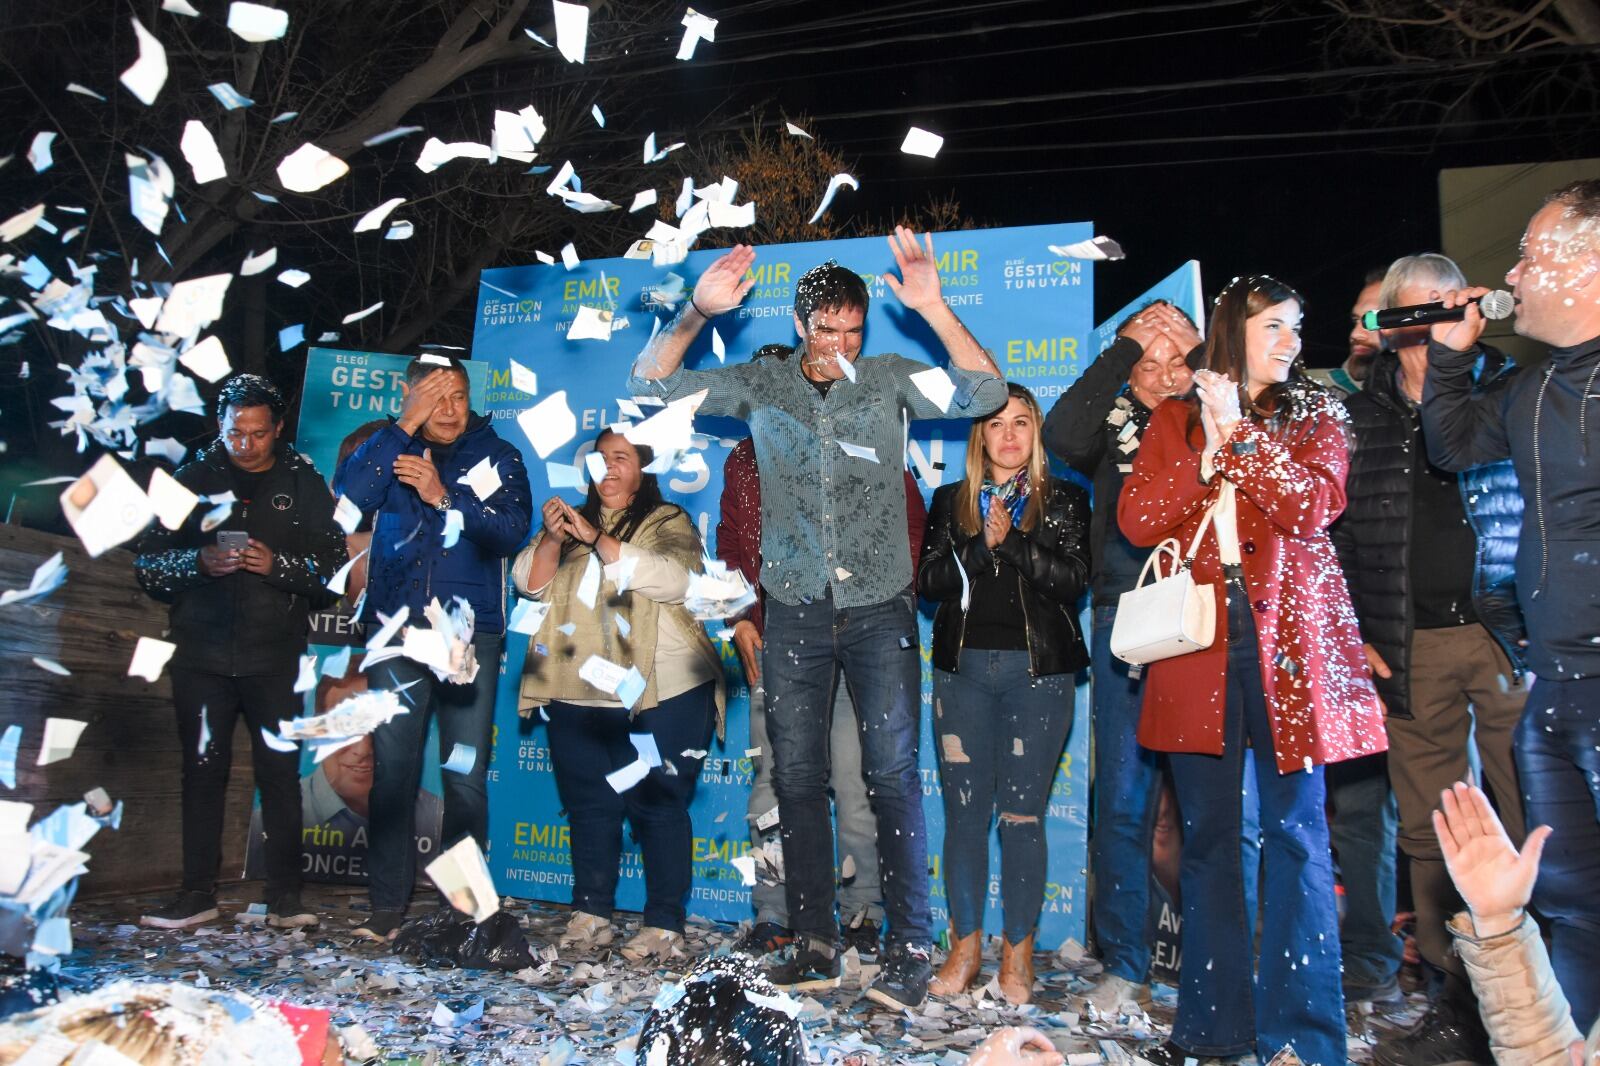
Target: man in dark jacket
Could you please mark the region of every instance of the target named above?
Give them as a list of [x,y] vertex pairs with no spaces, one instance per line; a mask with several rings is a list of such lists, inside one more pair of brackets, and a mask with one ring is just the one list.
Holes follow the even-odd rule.
[[355,933],[385,943],[401,925],[415,879],[414,812],[429,721],[437,711],[442,763],[460,743],[476,755],[468,772],[444,774],[442,844],[447,848],[469,833],[482,849],[487,847],[488,813],[486,783],[498,672],[505,627],[505,560],[527,540],[532,514],[530,486],[520,452],[496,434],[488,418],[470,411],[467,369],[457,360],[427,355],[415,358],[406,370],[405,399],[398,419],[369,438],[339,467],[335,486],[364,512],[376,511],[362,623],[406,612],[412,624],[423,624],[423,610],[435,599],[447,608],[457,596],[471,605],[475,621],[473,643],[479,668],[471,683],[446,683],[424,664],[403,657],[383,661],[368,671],[372,688],[403,691],[409,713],[394,717],[373,732],[375,766],[369,805],[370,830],[368,865],[372,915]]
[[1528,223],[1519,260],[1506,277],[1517,300],[1515,332],[1550,346],[1550,359],[1474,393],[1471,377],[1484,321],[1474,301],[1488,290],[1476,287],[1444,294],[1447,305],[1467,304],[1463,321],[1432,326],[1422,417],[1431,459],[1446,470],[1461,470],[1510,457],[1516,469],[1527,514],[1516,555],[1516,592],[1529,631],[1528,663],[1536,678],[1515,737],[1515,753],[1528,824],[1553,827],[1532,901],[1549,923],[1554,969],[1581,1032],[1594,1025],[1600,1005],[1600,818],[1600,571],[1600,412],[1593,411],[1600,379],[1600,180],[1589,179],[1557,189]]
[[[1472,747],[1509,832],[1520,843],[1524,830],[1511,746],[1526,696],[1520,615],[1515,607],[1511,561],[1522,511],[1515,473],[1506,461],[1454,474],[1428,463],[1419,411],[1427,362],[1427,329],[1389,330],[1362,391],[1346,398],[1353,440],[1346,511],[1331,530],[1361,627],[1367,658],[1388,713],[1388,778],[1399,806],[1400,844],[1409,861],[1418,950],[1441,977],[1433,1009],[1411,1032],[1379,1046],[1377,1063],[1493,1062],[1468,978],[1452,948],[1446,923],[1462,906],[1449,877],[1431,820],[1442,790],[1467,777]],[[1349,901],[1344,934],[1346,999],[1393,999],[1401,946],[1388,930],[1394,907],[1394,825],[1382,772],[1384,755],[1343,764],[1333,823]],[[1440,254],[1405,256],[1389,266],[1378,301],[1382,308],[1429,303],[1466,282],[1455,262]],[[1509,367],[1493,352],[1479,375],[1482,388]]]
[[[278,389],[262,377],[241,373],[223,384],[217,400],[220,437],[175,473],[176,480],[192,492],[214,499],[232,493],[232,513],[214,530],[201,530],[205,506],[196,507],[176,531],[156,524],[140,542],[134,572],[149,595],[171,604],[171,640],[177,645],[169,667],[183,760],[182,789],[183,886],[175,900],[140,919],[148,927],[182,929],[218,918],[215,889],[220,866],[224,800],[231,762],[233,728],[241,712],[249,731],[266,835],[268,923],[281,928],[318,923],[300,904],[300,827],[299,752],[270,749],[261,734],[300,714],[301,700],[294,692],[299,656],[306,651],[308,610],[336,600],[323,586],[346,561],[345,537],[333,518],[334,502],[321,475],[306,458],[279,444],[286,404]],[[217,543],[221,532],[247,534],[247,546],[236,550]]]
[[[1149,916],[1150,859],[1161,768],[1158,756],[1139,747],[1135,736],[1143,696],[1139,677],[1110,653],[1110,639],[1120,595],[1134,586],[1148,553],[1132,546],[1116,523],[1116,503],[1153,409],[1164,400],[1190,392],[1193,374],[1187,358],[1202,343],[1192,321],[1169,303],[1155,301],[1124,321],[1113,344],[1095,359],[1050,410],[1043,429],[1047,449],[1093,482],[1091,534],[1093,729],[1095,756],[1091,849],[1093,935],[1105,968],[1105,977],[1086,999],[1102,1013],[1113,1013],[1123,1001],[1148,1001],[1152,938]],[[1260,855],[1248,806],[1243,854],[1247,867]],[[1247,878],[1247,898],[1254,900],[1254,877]]]

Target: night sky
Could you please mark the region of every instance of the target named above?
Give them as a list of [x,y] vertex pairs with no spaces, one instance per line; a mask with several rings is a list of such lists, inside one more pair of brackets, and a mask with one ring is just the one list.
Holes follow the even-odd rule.
[[[733,102],[810,116],[811,129],[855,163],[862,190],[841,205],[875,218],[950,192],[978,225],[1020,225],[1086,220],[1124,245],[1127,261],[1096,265],[1096,316],[1109,315],[1187,257],[1201,260],[1207,297],[1237,274],[1273,273],[1308,296],[1307,355],[1313,365],[1334,365],[1343,358],[1348,309],[1366,269],[1439,244],[1437,176],[1441,168],[1570,159],[1600,152],[1593,98],[1562,88],[1508,110],[1499,106],[1558,67],[1568,73],[1575,57],[1509,60],[1487,70],[1445,71],[1445,80],[1349,45],[1320,3],[1072,4],[1057,2],[845,5],[746,4],[722,13],[718,37],[678,79],[684,91],[657,104],[682,118]],[[899,143],[911,124],[945,135],[945,147],[934,161],[900,154]],[[1448,115],[1403,100],[1453,98],[1465,92],[1466,104]]]

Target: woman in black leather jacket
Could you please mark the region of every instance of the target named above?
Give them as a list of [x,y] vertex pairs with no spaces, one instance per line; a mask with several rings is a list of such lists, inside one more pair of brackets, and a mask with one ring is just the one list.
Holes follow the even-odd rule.
[[1089,662],[1075,613],[1089,573],[1087,493],[1075,485],[1050,478],[1041,437],[1043,416],[1030,390],[1011,383],[1006,407],[973,423],[967,450],[965,480],[935,491],[919,578],[921,594],[938,602],[933,641],[935,717],[946,820],[944,870],[952,927],[952,950],[929,989],[933,995],[954,996],[974,984],[981,964],[981,934],[988,887],[988,843],[992,817],[999,813],[1004,935],[999,987],[1009,1002],[1020,1005],[1032,999],[1032,947],[1045,884],[1046,846],[1042,823],[1052,782],[1073,718],[1074,674]]

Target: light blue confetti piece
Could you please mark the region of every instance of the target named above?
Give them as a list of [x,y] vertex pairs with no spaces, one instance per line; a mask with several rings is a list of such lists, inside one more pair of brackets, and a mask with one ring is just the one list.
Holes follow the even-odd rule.
[[266,727],[262,727],[261,732],[263,740],[269,748],[275,751],[286,753],[299,751],[297,742],[285,740],[270,731]]
[[374,147],[409,135],[423,130],[423,126],[400,126],[366,139],[362,144],[366,147]]
[[[629,671],[620,682],[616,691],[617,696],[625,707],[631,710],[646,688],[646,680],[636,667],[630,667]],[[659,755],[657,761],[654,765],[659,765]]]
[[72,950],[72,938],[69,918],[62,916],[45,919],[38,927],[32,946],[34,952],[58,956],[70,954]]
[[200,718],[200,729],[197,754],[203,758],[206,754],[211,738],[211,732],[208,719],[208,707],[203,705]]
[[0,738],[0,781],[7,789],[14,789],[16,785],[16,767],[18,753],[22,736],[22,727],[16,723],[6,727],[4,734]]
[[273,118],[269,124],[277,124],[290,121],[298,116],[299,112],[295,111],[289,111],[281,113]]
[[35,290],[41,290],[47,286],[52,277],[51,270],[36,256],[31,256],[20,264],[23,280],[31,288]]
[[575,631],[575,623],[569,622],[557,627],[557,631],[567,636],[571,636]]
[[270,194],[254,190],[251,190],[251,194],[259,200],[263,202],[276,204],[280,202],[278,198]]
[[454,746],[449,759],[442,765],[442,769],[458,774],[465,775],[471,772],[475,765],[477,756],[476,749],[472,746],[457,742]]
[[281,351],[286,352],[304,342],[305,328],[304,324],[295,324],[279,330],[278,339]]
[[[648,766],[653,768],[661,765],[662,761],[656,741],[652,733],[631,733],[629,739],[639,756]],[[619,696],[623,690],[619,685]],[[643,679],[641,675],[641,691]]]
[[444,549],[454,548],[464,527],[464,517],[462,511],[451,509],[446,512],[444,527],[441,534]]
[[85,802],[60,806],[29,828],[29,835],[34,840],[73,850],[81,850],[101,827],[101,822],[90,815]]
[[247,108],[253,105],[254,101],[246,97],[230,84],[226,82],[220,82],[207,85],[208,89],[221,105],[228,110]]
[[618,632],[621,637],[626,638],[630,636],[631,632],[631,626],[627,619],[619,614],[614,616]]
[[582,471],[577,467],[572,465],[552,462],[545,462],[547,483],[551,489],[561,489],[566,488],[582,490],[586,488]]
[[348,671],[352,650],[348,645],[336,653],[328,657],[323,661],[322,670],[322,677],[339,679],[345,677]]

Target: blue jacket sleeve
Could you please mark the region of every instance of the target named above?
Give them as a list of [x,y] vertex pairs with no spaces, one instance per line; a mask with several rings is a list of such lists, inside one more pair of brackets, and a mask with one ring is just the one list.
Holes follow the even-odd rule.
[[347,496],[364,513],[376,511],[382,505],[389,489],[396,481],[393,470],[394,460],[404,452],[412,438],[393,422],[376,433],[356,449],[335,472],[334,494]]
[[516,449],[502,441],[492,458],[502,482],[501,487],[485,502],[468,486],[449,486],[452,507],[461,512],[463,519],[463,535],[488,552],[503,557],[512,555],[527,540],[532,518],[532,496],[529,480],[523,460]]

